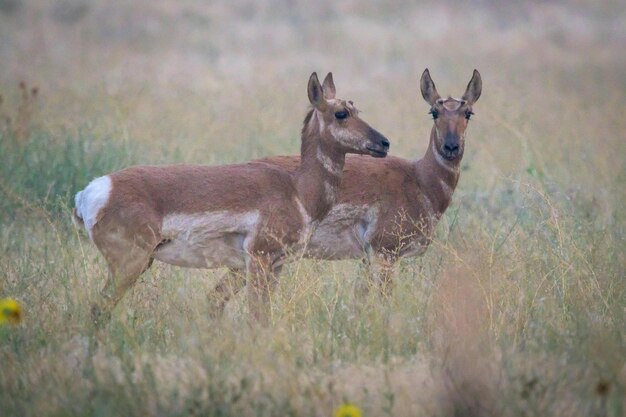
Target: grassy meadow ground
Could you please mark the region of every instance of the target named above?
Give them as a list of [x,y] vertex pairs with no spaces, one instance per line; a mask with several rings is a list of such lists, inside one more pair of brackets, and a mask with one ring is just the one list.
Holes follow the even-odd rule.
[[[0,416],[330,416],[343,401],[357,405],[365,416],[626,416],[626,63],[626,7],[622,1],[436,2],[277,1],[238,0],[227,2],[124,0],[0,0],[0,297],[18,298],[26,312],[21,326],[0,328]],[[354,299],[353,286],[364,275],[356,262],[301,261],[285,268],[273,305],[272,324],[266,328],[245,325],[246,305],[243,296],[231,301],[222,320],[208,318],[211,291],[220,272],[183,269],[155,263],[116,309],[105,339],[97,345],[87,317],[90,305],[104,281],[106,266],[93,245],[69,220],[74,194],[95,177],[135,163],[227,163],[299,151],[299,132],[307,104],[306,85],[310,72],[334,72],[339,97],[353,99],[365,119],[391,139],[393,155],[416,159],[426,151],[431,123],[419,91],[419,75],[428,66],[441,94],[461,95],[475,67],[482,73],[484,88],[468,130],[462,175],[453,202],[439,226],[436,239],[423,257],[404,260],[398,268],[395,293],[388,301]]]

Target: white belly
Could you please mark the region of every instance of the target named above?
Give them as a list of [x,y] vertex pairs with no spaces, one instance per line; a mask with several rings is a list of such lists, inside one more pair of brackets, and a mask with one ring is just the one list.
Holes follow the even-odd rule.
[[259,215],[258,211],[242,213],[231,213],[223,211],[191,214],[175,214],[167,215],[163,220],[162,230],[161,234],[165,240],[154,252],[153,257],[163,262],[183,267],[204,268],[231,267],[240,269],[244,268],[250,242],[254,239],[258,229]]

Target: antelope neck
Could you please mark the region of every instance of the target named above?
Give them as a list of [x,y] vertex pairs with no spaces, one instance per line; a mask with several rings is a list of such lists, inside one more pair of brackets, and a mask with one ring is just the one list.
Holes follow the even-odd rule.
[[446,159],[437,151],[435,143],[436,128],[433,126],[431,133],[429,146],[425,155],[422,159],[416,162],[416,170],[419,184],[423,192],[431,202],[435,210],[440,214],[446,210],[449,204],[460,175],[460,157],[452,161]]
[[328,213],[336,201],[345,162],[345,152],[331,146],[322,143],[323,127],[323,122],[317,110],[313,109],[307,116],[302,132],[301,159],[301,164],[295,174],[296,186],[298,196],[307,212],[313,221],[320,220]]

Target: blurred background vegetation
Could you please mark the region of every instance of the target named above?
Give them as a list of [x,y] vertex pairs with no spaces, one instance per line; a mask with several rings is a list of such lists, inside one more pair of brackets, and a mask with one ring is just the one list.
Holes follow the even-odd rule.
[[[17,328],[0,328],[0,408],[2,415],[327,416],[343,401],[352,401],[368,415],[621,416],[625,411],[626,359],[626,102],[626,4],[622,1],[336,1],[63,0],[0,0],[0,297],[15,297],[23,303],[25,321]],[[441,94],[461,95],[475,67],[481,72],[484,87],[469,128],[460,183],[433,245],[423,257],[403,261],[396,280],[398,288],[389,302],[354,300],[352,286],[362,275],[357,262],[298,262],[288,266],[275,299],[273,325],[265,329],[241,325],[246,302],[236,298],[221,321],[208,318],[211,289],[220,271],[198,271],[155,265],[117,308],[108,336],[96,347],[88,322],[88,308],[107,271],[94,246],[68,220],[74,194],[95,177],[135,163],[228,163],[299,151],[299,133],[307,104],[306,83],[311,72],[334,72],[339,97],[355,100],[365,119],[392,140],[392,154],[417,160],[426,150],[431,123],[419,91],[419,76],[427,66]]]

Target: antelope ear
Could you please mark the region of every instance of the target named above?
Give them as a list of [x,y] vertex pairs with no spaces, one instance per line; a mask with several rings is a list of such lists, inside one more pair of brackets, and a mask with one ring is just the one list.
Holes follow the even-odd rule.
[[336,89],[334,84],[332,72],[329,72],[325,78],[323,82],[323,88],[324,98],[328,100],[336,98],[335,97],[336,93]]
[[421,93],[426,102],[433,106],[440,97],[435,85],[431,77],[428,69],[425,69],[421,77],[420,83]]
[[481,94],[482,90],[482,82],[481,77],[479,72],[475,69],[472,77],[469,83],[465,92],[462,97],[463,100],[467,100],[470,106],[477,101]]
[[323,110],[327,104],[324,95],[323,89],[315,72],[313,72],[310,77],[308,84],[308,96],[311,104],[316,108],[320,110]]

